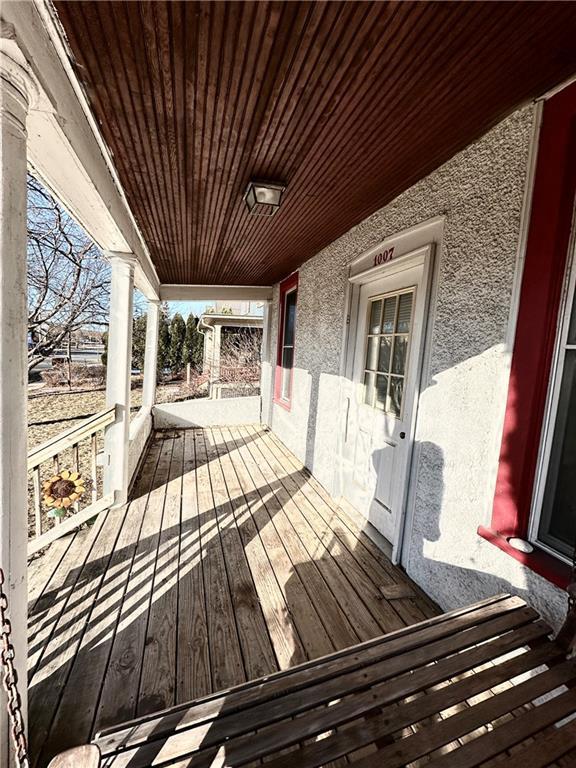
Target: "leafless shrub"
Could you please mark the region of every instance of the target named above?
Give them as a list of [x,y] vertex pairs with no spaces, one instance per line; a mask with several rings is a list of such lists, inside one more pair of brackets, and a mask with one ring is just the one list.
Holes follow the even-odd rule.
[[208,382],[209,378],[207,372],[199,372],[194,369],[191,370],[190,382],[183,381],[177,389],[177,391],[174,395],[173,400],[184,399],[192,399],[206,397],[208,390]]
[[80,363],[73,363],[69,366],[66,361],[63,364],[55,366],[48,370],[43,371],[41,375],[44,382],[51,387],[56,387],[72,385],[77,386],[83,384],[94,384],[99,386],[104,384],[106,376],[106,370],[104,366],[100,365],[87,365]]
[[260,355],[262,334],[260,329],[246,328],[223,333],[222,340],[220,362],[220,379],[221,383],[251,382],[260,381]]

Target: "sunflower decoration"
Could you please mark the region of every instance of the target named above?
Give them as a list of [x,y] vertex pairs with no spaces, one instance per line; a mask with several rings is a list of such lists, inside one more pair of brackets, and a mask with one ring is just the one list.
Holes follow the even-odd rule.
[[57,474],[53,475],[50,479],[43,483],[43,488],[44,494],[43,499],[45,506],[49,507],[48,517],[57,518],[61,518],[65,516],[67,509],[80,499],[86,490],[85,485],[80,473],[64,470]]

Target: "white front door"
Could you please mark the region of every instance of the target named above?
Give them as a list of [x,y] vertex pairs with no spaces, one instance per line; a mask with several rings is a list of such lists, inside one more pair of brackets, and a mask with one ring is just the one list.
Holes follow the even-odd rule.
[[345,404],[346,411],[343,444],[342,480],[344,497],[395,546],[398,538],[400,522],[405,502],[412,437],[413,418],[419,383],[424,317],[426,305],[426,258],[423,254],[421,258],[403,259],[404,265],[395,264],[380,271],[377,278],[360,285],[355,336],[351,341],[352,373]]

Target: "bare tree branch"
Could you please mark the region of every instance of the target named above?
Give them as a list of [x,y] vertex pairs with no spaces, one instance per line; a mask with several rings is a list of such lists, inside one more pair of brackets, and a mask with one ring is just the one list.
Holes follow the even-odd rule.
[[63,208],[35,178],[28,176],[28,325],[29,335],[28,370],[32,369],[61,346],[71,333],[82,328],[99,327],[108,325],[109,299],[109,267],[92,241]]

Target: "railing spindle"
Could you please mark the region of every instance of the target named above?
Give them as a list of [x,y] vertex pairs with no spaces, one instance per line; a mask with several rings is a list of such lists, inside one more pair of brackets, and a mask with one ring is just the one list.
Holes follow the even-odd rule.
[[98,440],[97,432],[91,436],[91,471],[92,489],[91,494],[93,503],[97,500],[98,493],[97,482],[97,462]]
[[[73,467],[74,471],[80,473],[79,447],[79,443],[75,443],[72,447],[73,461]],[[80,510],[80,505],[79,501],[76,501],[73,505],[76,513]]]
[[[55,475],[59,474],[60,468],[59,454],[56,454],[53,458],[53,471],[54,475]],[[54,519],[54,525],[59,525],[61,521],[61,518],[57,517],[55,518]]]
[[35,523],[35,531],[37,537],[42,534],[41,502],[41,487],[40,468],[39,466],[34,469],[33,474],[34,509]]

